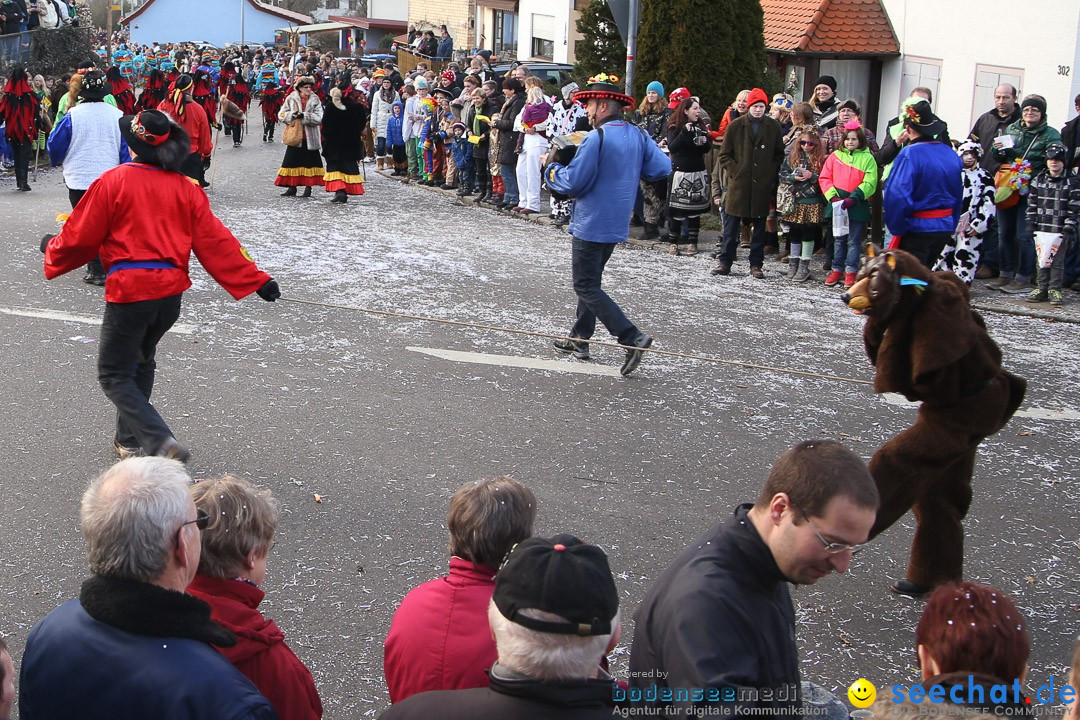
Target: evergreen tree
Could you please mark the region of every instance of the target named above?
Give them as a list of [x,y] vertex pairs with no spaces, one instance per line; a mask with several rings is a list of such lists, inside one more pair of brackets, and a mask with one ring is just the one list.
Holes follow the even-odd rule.
[[574,74],[581,86],[589,77],[602,73],[613,73],[621,77],[624,72],[626,61],[626,46],[621,37],[606,0],[592,0],[587,7],[583,10],[576,22],[577,31],[583,36],[583,40],[577,41],[575,49],[576,60]]
[[647,83],[658,79],[668,92],[677,87],[686,87],[701,100],[701,104],[714,120],[714,126],[740,90],[761,85],[766,67],[763,13],[759,0],[642,0],[635,79],[635,96],[642,97]]

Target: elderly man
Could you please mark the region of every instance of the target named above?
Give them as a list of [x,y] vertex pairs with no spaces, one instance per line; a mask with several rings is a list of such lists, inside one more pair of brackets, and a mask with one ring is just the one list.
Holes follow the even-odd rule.
[[[756,503],[737,506],[732,517],[715,526],[680,555],[659,578],[635,614],[635,632],[629,665],[631,685],[676,716],[704,708],[719,714],[794,714],[801,698],[794,611],[787,584],[810,585],[831,573],[843,573],[870,534],[880,498],[866,464],[850,450],[833,441],[813,440],[789,449],[775,462]],[[676,695],[686,689],[686,698]]]
[[40,718],[101,718],[141,720],[149,717],[263,720],[277,717],[267,699],[212,646],[229,647],[237,642],[234,634],[211,620],[209,605],[185,593],[198,568],[201,552],[200,536],[210,517],[198,513],[188,490],[191,480],[179,462],[158,457],[132,458],[116,464],[91,483],[82,498],[81,518],[92,577],[83,583],[79,598],[65,603],[42,619],[28,635],[20,676],[19,715],[24,720]]
[[667,178],[671,172],[671,161],[650,138],[621,117],[625,106],[633,107],[634,99],[620,90],[618,77],[602,74],[591,78],[586,89],[575,92],[573,101],[586,104],[587,117],[594,130],[585,137],[572,160],[551,162],[542,173],[550,191],[575,199],[569,230],[572,237],[572,268],[573,286],[578,298],[575,321],[570,332],[571,339],[555,341],[555,350],[585,360],[589,358],[589,344],[598,318],[627,351],[620,371],[626,377],[639,366],[645,349],[651,346],[653,338],[638,329],[601,287],[603,272],[616,246],[627,241],[630,219],[640,180],[652,182]]
[[381,716],[382,720],[493,718],[582,720],[610,718],[613,712],[609,704],[618,688],[600,666],[601,659],[617,644],[621,630],[618,611],[618,595],[604,551],[568,535],[558,535],[550,539],[531,538],[518,544],[497,575],[493,597],[488,607],[488,618],[498,651],[498,660],[489,673],[489,687],[421,693],[393,706]]

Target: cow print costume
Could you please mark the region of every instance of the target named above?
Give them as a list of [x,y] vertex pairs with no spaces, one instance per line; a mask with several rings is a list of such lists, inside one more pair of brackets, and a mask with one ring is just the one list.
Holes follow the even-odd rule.
[[983,237],[987,231],[989,222],[996,212],[994,178],[979,163],[983,152],[979,143],[969,140],[960,144],[956,152],[962,157],[966,153],[973,153],[977,159],[974,169],[962,169],[963,194],[962,213],[969,213],[969,223],[974,232],[972,236],[958,237],[954,235],[946,245],[933,268],[936,271],[952,271],[969,286],[973,283],[978,266]]

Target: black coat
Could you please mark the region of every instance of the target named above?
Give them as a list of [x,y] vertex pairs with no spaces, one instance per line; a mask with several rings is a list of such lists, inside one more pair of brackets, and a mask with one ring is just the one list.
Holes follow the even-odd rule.
[[519,132],[513,130],[515,120],[524,107],[526,99],[524,93],[516,93],[513,97],[505,102],[500,111],[500,118],[494,125],[499,131],[499,145],[498,162],[503,165],[516,165],[518,157],[516,149]]
[[1065,144],[1069,151],[1066,164],[1066,168],[1075,168],[1080,167],[1080,156],[1077,155],[1080,150],[1080,114],[1067,123],[1060,131],[1062,142]]
[[367,123],[368,114],[364,104],[355,100],[347,99],[342,101],[346,109],[340,110],[331,101],[325,105],[323,119],[323,155],[329,162],[359,161],[366,156],[361,134]]
[[525,720],[610,720],[612,713],[613,684],[610,680],[536,681],[527,679],[511,680],[499,678],[497,665],[492,671],[489,687],[460,690],[436,691],[417,694],[393,705],[378,720],[428,720],[433,717],[442,720],[471,720],[478,718]]
[[1009,116],[1003,118],[998,115],[996,108],[990,110],[979,117],[972,129],[969,137],[979,143],[983,150],[983,156],[980,163],[991,175],[995,174],[1002,163],[991,154],[991,147],[995,138],[1004,133],[1006,127],[1019,119],[1022,114],[1018,104]]
[[[713,146],[707,128],[700,125],[694,125],[690,131],[684,125],[679,127],[667,126],[666,131],[666,138],[672,164],[672,169],[684,172],[697,172],[706,170],[705,156]],[[701,145],[695,141],[701,138],[705,139]]]
[[[798,707],[800,695],[794,612],[786,580],[747,514],[751,504],[736,507],[733,517],[711,529],[680,556],[660,576],[634,615],[635,629],[629,665],[630,684],[647,692],[654,683],[660,688],[774,688],[772,701],[722,703],[730,712],[738,707],[787,708]],[[680,709],[687,709],[695,703],[679,703]]]

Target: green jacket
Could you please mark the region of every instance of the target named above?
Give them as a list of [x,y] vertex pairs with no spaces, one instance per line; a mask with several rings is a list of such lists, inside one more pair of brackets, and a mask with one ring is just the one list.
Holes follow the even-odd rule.
[[1058,131],[1048,125],[1044,118],[1040,124],[1033,128],[1026,127],[1021,119],[1007,126],[1004,132],[1014,140],[1014,147],[1000,150],[991,145],[991,151],[995,159],[1003,163],[1010,163],[1022,157],[1027,152],[1026,158],[1031,164],[1032,171],[1030,176],[1035,177],[1046,169],[1045,154],[1046,148],[1052,143],[1061,141],[1061,137]]
[[868,200],[877,191],[878,181],[878,166],[871,152],[867,148],[852,152],[842,148],[828,156],[819,177],[819,183],[826,199],[825,217],[832,217],[832,204],[835,200],[854,196],[856,202],[848,211],[851,221],[868,222],[872,216]]

